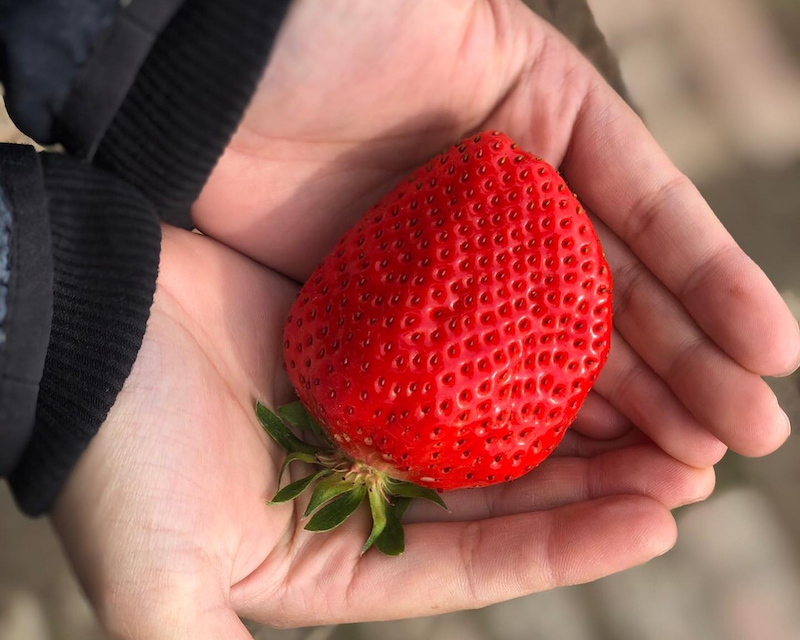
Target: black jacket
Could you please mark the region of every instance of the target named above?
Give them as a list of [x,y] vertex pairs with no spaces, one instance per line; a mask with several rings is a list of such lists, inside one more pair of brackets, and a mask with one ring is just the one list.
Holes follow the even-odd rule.
[[75,461],[103,422],[132,367],[142,341],[155,288],[160,244],[160,219],[187,228],[191,226],[190,208],[234,131],[262,73],[289,0],[78,0],[0,0],[0,74],[10,115],[21,130],[42,144],[60,143],[67,153],[37,153],[30,146],[0,144],[0,476],[8,476],[18,504],[29,514],[46,513]]

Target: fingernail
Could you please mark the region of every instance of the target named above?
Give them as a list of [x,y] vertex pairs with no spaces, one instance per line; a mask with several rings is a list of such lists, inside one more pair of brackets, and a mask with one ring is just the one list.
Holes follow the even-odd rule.
[[658,557],[662,556],[666,554],[673,549],[677,541],[676,539],[673,539],[667,546],[657,553],[654,557]]
[[795,316],[795,320],[797,329],[797,339],[796,341],[798,346],[797,351],[793,365],[791,369],[786,375],[790,375],[796,371],[800,366],[800,322]]
[[791,422],[789,417],[787,413],[782,409],[781,410],[781,414],[782,412],[785,426],[785,431],[787,435],[787,438],[791,433]]
[[777,375],[780,377],[785,377],[791,375],[800,368],[800,325],[798,325],[798,334],[795,343],[797,346],[792,363],[786,370]]
[[800,322],[799,324],[796,318],[795,319],[797,326],[797,333],[798,337],[796,342],[798,346],[797,352],[795,355],[795,359],[793,365],[791,369],[787,375],[790,375],[796,371],[800,366]]

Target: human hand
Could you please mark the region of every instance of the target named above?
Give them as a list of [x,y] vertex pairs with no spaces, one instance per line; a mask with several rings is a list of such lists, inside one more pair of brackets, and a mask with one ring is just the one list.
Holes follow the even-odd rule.
[[[185,638],[249,639],[236,614],[279,627],[424,615],[480,606],[561,585],[588,581],[650,559],[673,545],[676,530],[668,509],[706,497],[714,485],[713,470],[689,467],[635,436],[603,441],[585,436],[587,417],[581,417],[552,457],[519,481],[489,488],[448,493],[449,513],[414,504],[408,512],[405,555],[395,558],[360,551],[369,526],[364,512],[329,534],[307,533],[300,519],[308,497],[294,505],[266,506],[263,501],[274,494],[282,454],[256,423],[254,401],[257,397],[274,406],[292,397],[281,367],[281,337],[284,320],[298,285],[204,236],[165,228],[157,292],[144,343],[131,374],[108,419],[80,459],[58,499],[52,518],[80,579],[106,628],[119,638],[157,640]],[[295,480],[308,472],[298,462],[288,470]]]
[[800,338],[796,322],[764,274],[743,254],[690,182],[672,165],[638,119],[575,48],[517,0],[430,3],[300,0],[293,4],[260,87],[238,131],[196,205],[193,218],[204,232],[282,273],[302,281],[340,235],[407,172],[470,132],[497,128],[559,168],[593,214],[614,278],[614,333],[610,358],[584,410],[585,429],[596,437],[616,437],[634,425],[673,457],[696,466],[713,465],[729,446],[744,455],[763,455],[776,449],[789,434],[789,423],[761,375],[783,375],[799,364]]

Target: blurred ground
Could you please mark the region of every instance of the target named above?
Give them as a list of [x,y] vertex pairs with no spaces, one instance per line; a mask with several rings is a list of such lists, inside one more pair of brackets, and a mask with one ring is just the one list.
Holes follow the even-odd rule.
[[[618,57],[630,95],[657,138],[680,167],[691,176],[737,240],[767,272],[800,318],[800,83],[800,2],[793,0],[590,0],[596,19]],[[408,621],[281,632],[253,628],[257,639],[361,640],[793,640],[800,637],[800,441],[793,437],[781,451],[763,460],[746,460],[729,454],[720,466],[717,494],[707,502],[678,512],[680,539],[673,552],[639,568],[584,586],[539,594],[483,610]],[[0,496],[0,640],[89,640],[102,638],[68,570],[46,521],[30,522],[17,515],[3,485]],[[587,50],[595,52],[600,65],[615,79],[615,68],[593,31],[578,23],[564,29]],[[800,377],[770,382],[794,424],[800,424]],[[572,0],[530,0],[557,20],[578,4]],[[10,131],[0,118],[0,139],[9,139]]]

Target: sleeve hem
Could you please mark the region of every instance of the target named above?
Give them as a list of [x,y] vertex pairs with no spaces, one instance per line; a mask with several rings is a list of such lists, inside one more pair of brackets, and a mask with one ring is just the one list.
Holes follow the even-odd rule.
[[153,202],[162,217],[173,225],[191,228],[190,209],[234,132],[255,90],[288,7],[290,0],[188,0],[181,7],[154,44],[129,92],[100,144],[95,159],[96,164],[110,170],[135,186]]
[[78,458],[105,420],[133,366],[143,340],[155,289],[160,251],[161,228],[152,204],[131,186],[111,175],[62,154],[41,154],[41,158],[50,219],[53,253],[53,316],[51,333],[38,393],[35,422],[30,442],[9,478],[18,505],[31,516],[47,512]]

